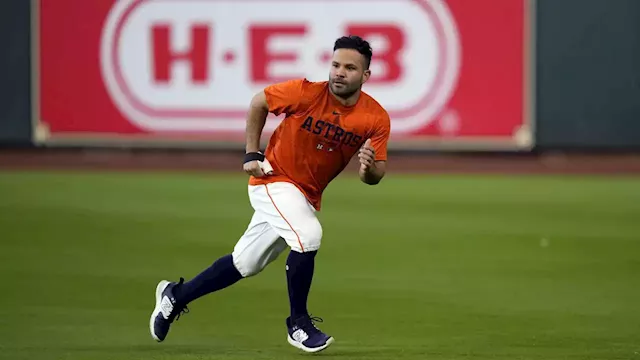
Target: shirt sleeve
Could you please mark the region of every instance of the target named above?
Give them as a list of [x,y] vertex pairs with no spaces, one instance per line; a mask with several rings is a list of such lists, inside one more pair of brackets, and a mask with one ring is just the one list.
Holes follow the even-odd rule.
[[371,139],[371,144],[374,149],[375,153],[375,161],[387,161],[387,152],[388,142],[390,135],[390,118],[386,112],[380,115],[372,134]]
[[303,87],[305,80],[303,79],[295,79],[274,84],[266,87],[264,91],[269,109],[269,111],[277,116],[283,113],[288,115],[299,111],[303,96]]

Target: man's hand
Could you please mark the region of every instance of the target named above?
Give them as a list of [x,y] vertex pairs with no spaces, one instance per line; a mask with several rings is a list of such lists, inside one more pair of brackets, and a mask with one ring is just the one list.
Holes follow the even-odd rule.
[[360,161],[360,168],[361,172],[367,172],[375,163],[375,151],[371,144],[371,139],[367,139],[363,146],[360,148],[358,156]]
[[255,177],[260,177],[264,176],[264,174],[258,160],[255,160],[244,163],[243,168],[246,173]]

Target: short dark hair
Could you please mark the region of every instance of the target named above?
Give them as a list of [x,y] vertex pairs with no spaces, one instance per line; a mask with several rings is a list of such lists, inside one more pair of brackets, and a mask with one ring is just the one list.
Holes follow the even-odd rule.
[[357,51],[365,57],[365,69],[369,69],[372,57],[372,49],[369,43],[365,40],[360,37],[355,35],[345,36],[338,38],[335,42],[334,47],[334,51],[338,49],[352,49]]

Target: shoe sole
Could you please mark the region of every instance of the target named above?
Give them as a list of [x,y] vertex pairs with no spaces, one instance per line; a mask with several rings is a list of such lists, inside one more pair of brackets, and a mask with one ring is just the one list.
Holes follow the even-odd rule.
[[151,315],[149,324],[150,330],[151,335],[153,339],[159,342],[164,341],[161,339],[155,334],[154,323],[157,316],[161,311],[161,304],[162,294],[166,288],[170,285],[169,281],[164,280],[159,282],[156,288],[155,295],[156,302],[155,307]]
[[287,335],[287,340],[289,344],[295,347],[308,353],[316,353],[321,351],[327,348],[335,341],[333,337],[330,337],[324,345],[316,348],[310,348],[305,346],[301,343],[296,341],[289,335]]

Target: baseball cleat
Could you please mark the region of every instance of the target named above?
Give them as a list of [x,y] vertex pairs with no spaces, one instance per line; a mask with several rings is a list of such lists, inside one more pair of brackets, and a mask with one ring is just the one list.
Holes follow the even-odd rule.
[[155,307],[150,318],[150,329],[151,335],[156,341],[161,342],[165,339],[169,331],[172,322],[178,319],[182,313],[188,313],[189,309],[185,306],[177,303],[173,291],[176,286],[180,286],[184,281],[182,277],[179,282],[171,282],[164,280],[159,282],[156,288],[155,297]]
[[287,339],[290,345],[309,353],[315,353],[324,350],[334,342],[334,338],[322,332],[315,326],[315,322],[322,322],[322,319],[317,317],[311,317],[307,315],[300,318],[294,321],[289,317],[286,319],[286,323],[288,330],[288,334]]

